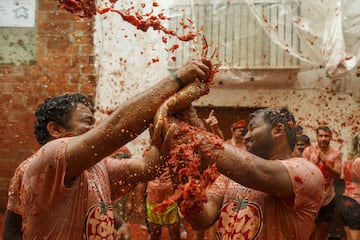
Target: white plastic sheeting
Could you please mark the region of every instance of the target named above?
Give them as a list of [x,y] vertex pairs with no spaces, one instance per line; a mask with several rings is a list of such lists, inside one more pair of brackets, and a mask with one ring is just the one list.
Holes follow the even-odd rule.
[[[127,10],[134,15],[138,13],[146,18],[151,15],[156,16],[161,12],[170,19],[161,20],[163,25],[181,35],[194,31],[205,36],[212,51],[217,48],[219,60],[214,60],[222,63],[222,68],[228,70],[222,77],[238,81],[247,81],[248,69],[258,69],[323,68],[329,78],[337,78],[353,69],[359,61],[360,55],[360,1],[348,0],[301,0],[296,1],[282,0],[188,0],[180,1],[160,0],[156,1],[146,0],[141,2],[123,1],[117,1],[113,8],[119,10]],[[150,85],[154,81],[149,78],[160,78],[168,73],[166,69],[177,68],[190,57],[197,56],[201,48],[199,38],[192,41],[185,42],[159,31],[154,31],[151,27],[147,32],[143,32],[121,18],[119,14],[111,12],[97,16],[97,38],[96,43],[100,78],[112,78],[121,79],[123,90],[130,87],[129,95],[136,94],[132,89],[141,89]],[[178,44],[180,48],[173,52],[166,51],[174,44]],[[110,2],[99,1],[99,7],[107,7],[111,6]],[[255,76],[256,80],[268,80],[268,76]],[[163,42],[163,37],[168,38],[167,44]],[[247,69],[244,80],[244,72],[238,69]],[[138,78],[137,82],[130,82],[133,78]],[[119,76],[119,63],[121,67],[121,76]],[[138,69],[142,69],[140,78]],[[282,76],[285,80],[289,76]],[[138,80],[143,81],[140,85]],[[109,88],[114,89],[114,85]]]
[[[221,61],[225,67],[256,68],[275,68],[288,67],[293,64],[294,60],[283,60],[289,62],[284,66],[278,63],[279,59],[291,56],[300,61],[300,67],[312,67],[316,68],[323,67],[330,78],[336,78],[352,70],[359,63],[360,51],[360,1],[328,0],[317,1],[307,0],[290,1],[286,0],[250,0],[212,1],[197,0],[186,3],[182,2],[181,6],[187,10],[199,29],[204,28],[204,34],[210,43],[219,50]],[[281,57],[279,52],[273,49],[280,47],[285,55]],[[185,11],[178,8],[181,13],[179,17],[183,17]],[[241,63],[235,64],[238,58],[240,58]],[[253,24],[253,19],[256,19],[256,24]],[[186,4],[192,9],[187,9]],[[269,38],[272,43],[267,43]],[[255,63],[250,62],[254,58]],[[236,53],[241,56],[237,58]]]
[[[324,66],[327,74],[331,77],[336,77],[350,71],[359,62],[360,52],[360,1],[355,1],[351,0],[347,1],[341,0],[337,1],[331,0],[314,1],[312,0],[302,0],[300,1],[278,1],[278,4],[283,10],[282,14],[290,17],[292,21],[281,23],[285,26],[289,24],[294,24],[297,31],[296,33],[300,40],[301,52],[286,46],[290,46],[274,29],[269,22],[266,21],[267,16],[262,12],[258,12],[255,6],[255,1],[246,1],[256,17],[261,27],[265,29],[273,41],[284,49],[288,49],[290,54],[313,66],[320,65]],[[293,11],[295,8],[288,8],[288,2],[297,3],[297,11]]]
[[[133,12],[156,15],[161,12],[172,19],[162,21],[163,25],[181,35],[190,31],[197,31],[205,36],[212,50],[218,49],[222,69],[228,69],[222,75],[224,79],[247,84],[254,80],[261,81],[274,85],[278,83],[287,86],[291,85],[288,73],[292,72],[291,80],[295,74],[293,69],[323,69],[329,77],[335,79],[350,71],[358,64],[360,55],[360,0],[304,0],[300,1],[262,0],[230,0],[224,1],[208,0],[158,0],[159,7],[154,7],[151,0],[136,2],[118,0],[115,9],[129,9]],[[193,41],[185,42],[150,28],[147,32],[142,32],[124,20],[116,13],[110,12],[96,17],[95,41],[99,78],[96,100],[98,108],[105,113],[124,101],[150,86],[155,82],[168,74],[168,69],[176,68],[189,57],[198,56],[201,43],[198,38]],[[129,147],[133,152],[147,144],[146,137]],[[307,103],[309,98],[307,95],[294,100],[294,105]],[[270,96],[269,100],[293,104],[293,102]],[[255,106],[262,106],[268,104],[268,97],[261,101]],[[174,44],[179,44],[179,48],[173,52],[167,51]],[[304,111],[300,115],[308,116],[308,112],[300,106]],[[162,37],[167,37],[169,41],[165,44]],[[342,120],[342,115],[331,114]],[[224,96],[226,101],[230,104],[228,96]],[[101,1],[100,6],[109,6]],[[356,116],[343,119],[358,119]],[[252,107],[255,96],[251,96]],[[311,79],[303,78],[303,83]],[[323,118],[329,117],[325,111]],[[352,122],[342,124],[347,126]],[[250,103],[243,101],[245,105]]]

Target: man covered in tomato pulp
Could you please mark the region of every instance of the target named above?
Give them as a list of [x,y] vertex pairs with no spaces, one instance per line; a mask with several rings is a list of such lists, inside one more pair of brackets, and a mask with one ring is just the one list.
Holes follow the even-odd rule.
[[251,114],[248,123],[248,133],[244,136],[247,146],[247,151],[227,143],[219,144],[213,141],[212,133],[198,130],[195,136],[180,135],[181,128],[173,125],[171,129],[175,137],[168,144],[169,148],[195,137],[201,143],[195,151],[200,154],[204,165],[216,164],[217,170],[221,175],[206,189],[207,201],[202,204],[199,213],[184,217],[196,229],[205,229],[215,223],[217,227],[217,239],[223,239],[302,240],[309,239],[315,218],[322,204],[324,181],[321,171],[313,164],[305,159],[291,157],[295,144],[296,132],[295,128],[296,124],[294,116],[285,108],[265,108],[258,110]]
[[307,147],[304,151],[302,156],[308,160],[316,165],[321,171],[323,175],[325,182],[324,197],[323,204],[319,212],[315,221],[316,226],[312,235],[312,240],[319,240],[326,239],[328,231],[329,225],[335,213],[336,209],[335,191],[334,180],[340,178],[341,167],[342,163],[342,153],[339,149],[329,146],[332,138],[332,133],[329,127],[323,125],[316,128],[317,145]]
[[200,61],[190,60],[176,71],[177,81],[171,76],[166,77],[148,89],[119,105],[106,119],[95,125],[94,108],[92,103],[85,95],[78,93],[69,93],[49,98],[39,105],[36,114],[35,133],[38,141],[41,146],[38,151],[21,163],[16,170],[9,187],[9,197],[5,219],[3,239],[65,239],[69,240],[92,239],[116,239],[118,233],[115,228],[115,220],[112,202],[138,183],[147,181],[156,177],[159,169],[165,164],[164,158],[160,156],[159,149],[152,145],[142,159],[107,160],[110,155],[144,131],[152,121],[155,112],[164,101],[184,87],[198,79],[208,80],[209,76],[209,66]]

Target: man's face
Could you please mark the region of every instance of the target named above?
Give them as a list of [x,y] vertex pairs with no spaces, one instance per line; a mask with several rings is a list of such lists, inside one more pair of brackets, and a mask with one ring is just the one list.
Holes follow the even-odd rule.
[[67,131],[69,135],[67,136],[75,136],[80,135],[86,132],[92,128],[93,128],[95,121],[95,119],[92,112],[91,112],[90,108],[83,104],[79,103],[78,103],[74,109],[69,123],[70,128]]
[[255,115],[249,122],[248,127],[248,131],[244,138],[245,138],[246,146],[247,146],[247,150],[252,153],[263,158],[268,159],[270,158],[270,153],[274,145],[274,139],[273,139],[271,134],[271,130],[268,125],[264,121],[262,117],[262,115]]
[[298,142],[297,140],[295,147],[299,153],[302,153],[304,150],[308,145],[304,142],[299,140]]
[[234,138],[238,141],[241,141],[245,138],[242,135],[243,131],[245,130],[244,127],[240,127],[236,128],[233,128],[232,130],[232,134]]
[[319,131],[318,129],[317,137],[317,141],[320,148],[325,148],[329,146],[331,139],[331,134],[328,132],[320,129]]

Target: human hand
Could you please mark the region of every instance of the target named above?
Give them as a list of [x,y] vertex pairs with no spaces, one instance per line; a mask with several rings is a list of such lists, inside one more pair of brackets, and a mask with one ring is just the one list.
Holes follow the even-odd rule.
[[211,110],[208,118],[206,119],[205,120],[206,123],[211,127],[218,125],[218,120],[214,115],[214,110]]
[[171,145],[173,145],[175,140],[174,139],[175,132],[179,130],[179,126],[177,124],[173,123],[171,123],[168,128],[162,143],[161,149],[165,152],[169,153],[170,151]]
[[190,128],[183,121],[178,123],[171,123],[164,140],[164,147],[168,149],[169,155],[174,154],[178,154],[179,148],[183,148],[182,151],[190,146],[195,147],[196,150],[194,152],[201,154],[201,163],[200,170],[201,170],[214,164],[218,156],[218,150],[223,148],[223,139],[216,135],[208,132],[208,131],[197,128]]
[[221,129],[220,129],[218,124],[218,120],[214,115],[214,110],[211,110],[211,111],[208,118],[204,120],[206,121],[205,122],[211,127],[212,132],[221,138],[224,139],[223,133],[222,133]]
[[125,222],[124,224],[123,224],[116,230],[117,232],[117,236],[118,238],[116,239],[123,240],[130,240],[130,236],[131,236],[129,227],[128,227]]
[[[196,81],[184,87],[176,94],[167,99],[158,109],[154,116],[154,125],[153,136],[154,142],[156,146],[160,146],[162,142],[161,140],[165,135],[169,127],[169,119],[172,114],[178,112],[187,108],[191,111],[191,103],[195,100],[208,93],[209,91],[209,85],[207,82],[203,82]],[[189,112],[191,123],[195,123],[196,126],[200,127],[199,121],[194,121],[197,115],[195,110]]]
[[203,82],[203,81],[207,82],[209,79],[211,66],[211,62],[210,61],[190,60],[176,71],[176,74],[180,79],[183,84],[186,85],[196,80]]
[[323,153],[320,151],[319,150],[318,157],[318,163],[321,162],[324,164],[326,163],[326,158],[324,154],[325,153]]
[[161,119],[156,122],[156,125],[152,123],[149,126],[150,144],[158,148],[159,149],[161,148],[163,140],[162,137],[164,126],[164,120]]

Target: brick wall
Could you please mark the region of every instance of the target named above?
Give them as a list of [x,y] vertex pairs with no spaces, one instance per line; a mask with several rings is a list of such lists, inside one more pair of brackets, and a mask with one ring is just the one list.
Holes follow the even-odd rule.
[[17,165],[33,153],[39,147],[33,134],[34,112],[38,104],[43,101],[46,97],[56,95],[61,93],[77,91],[94,96],[97,77],[93,63],[94,48],[93,43],[93,20],[78,19],[69,13],[62,10],[58,10],[55,1],[38,0],[37,23],[37,55],[36,62],[32,65],[0,65],[0,114],[1,118],[0,125],[0,211],[4,211],[6,207],[8,185]]

